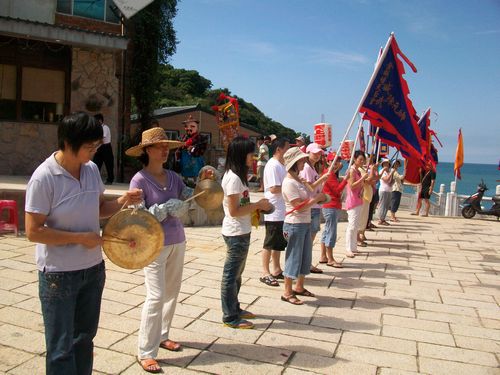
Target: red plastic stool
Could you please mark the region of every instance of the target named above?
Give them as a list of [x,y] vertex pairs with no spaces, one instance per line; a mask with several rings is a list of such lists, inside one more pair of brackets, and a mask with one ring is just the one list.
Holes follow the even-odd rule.
[[0,214],[3,213],[3,210],[8,210],[9,216],[8,221],[4,221],[0,220],[0,232],[5,231],[12,231],[12,229],[17,237],[18,233],[19,227],[18,217],[17,202],[13,200],[0,200]]

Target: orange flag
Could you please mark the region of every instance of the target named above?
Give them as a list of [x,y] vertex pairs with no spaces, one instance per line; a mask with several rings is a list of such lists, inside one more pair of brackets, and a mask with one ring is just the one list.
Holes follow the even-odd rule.
[[454,168],[454,172],[455,176],[459,179],[461,179],[461,176],[460,169],[463,165],[464,160],[463,145],[463,139],[460,127],[458,137],[458,141],[455,158]]

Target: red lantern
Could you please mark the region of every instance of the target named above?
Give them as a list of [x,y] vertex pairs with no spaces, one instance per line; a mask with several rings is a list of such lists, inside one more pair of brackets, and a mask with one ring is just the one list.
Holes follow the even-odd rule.
[[314,142],[318,144],[320,147],[325,148],[330,147],[332,143],[332,134],[331,125],[326,123],[320,123],[315,125],[314,126]]

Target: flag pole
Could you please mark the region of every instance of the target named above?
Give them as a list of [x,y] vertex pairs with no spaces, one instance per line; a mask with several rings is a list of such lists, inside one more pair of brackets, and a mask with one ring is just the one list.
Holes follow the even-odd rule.
[[383,61],[388,52],[391,42],[394,37],[394,32],[391,32],[387,42],[376,64],[376,66],[369,81],[361,98],[359,102],[349,125],[337,149],[336,155],[329,169],[329,173],[331,173],[336,162],[338,158],[341,146],[346,139],[355,121],[357,115],[362,105],[368,94],[368,92],[376,77],[381,67]]
[[358,141],[360,133],[362,126],[363,118],[362,120],[362,116],[359,122],[358,129],[354,143],[353,148],[350,159],[348,167],[348,169],[350,168],[352,164],[354,159],[354,155]]
[[377,154],[376,159],[376,163],[380,162],[379,161],[380,151],[381,145],[381,141],[379,138],[378,143]]

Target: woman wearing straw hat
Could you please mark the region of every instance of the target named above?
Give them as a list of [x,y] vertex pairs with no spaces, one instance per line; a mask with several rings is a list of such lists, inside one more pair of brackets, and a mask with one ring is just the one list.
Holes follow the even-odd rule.
[[169,331],[174,313],[181,283],[185,250],[185,235],[183,226],[180,219],[187,211],[189,204],[182,201],[192,195],[193,190],[185,186],[181,178],[174,172],[163,168],[163,164],[167,161],[169,151],[183,145],[183,142],[169,140],[161,127],[155,127],[142,132],[142,139],[140,144],[129,149],[125,153],[130,156],[138,157],[144,168],[133,176],[129,187],[142,189],[145,207],[160,221],[164,232],[164,246],[159,256],[151,264],[144,268],[146,291],[146,299],[143,306],[139,333],[138,352],[138,360],[144,371],[157,373],[162,371],[156,359],[160,347],[172,351],[177,351],[181,348],[180,344],[169,339]]
[[[304,168],[305,160],[309,156],[296,147],[288,149],[284,156],[285,166],[287,173],[282,185],[282,192],[285,203],[286,210],[289,214],[285,217],[283,229],[284,236],[288,243],[286,250],[285,261],[285,268],[283,273],[285,280],[285,291],[281,298],[282,300],[295,305],[300,305],[304,303],[296,297],[297,295],[314,297],[314,294],[308,291],[304,286],[305,276],[310,273],[310,269],[312,257],[311,222],[311,207],[320,202],[325,201],[326,195],[321,192],[310,198],[309,192],[300,179],[299,176],[300,171]],[[296,280],[296,284],[295,289],[292,288],[293,280]]]

